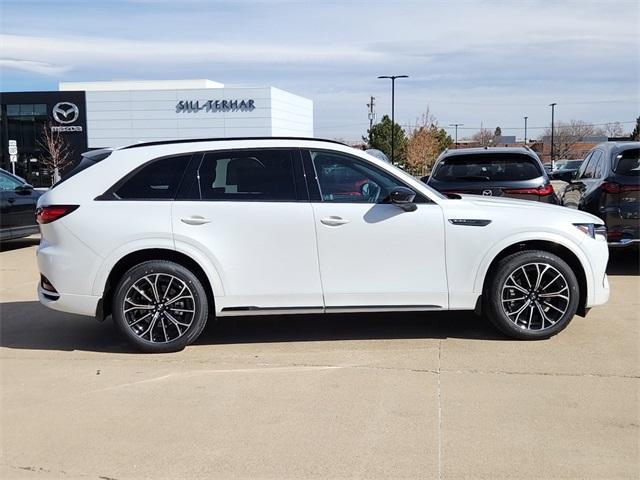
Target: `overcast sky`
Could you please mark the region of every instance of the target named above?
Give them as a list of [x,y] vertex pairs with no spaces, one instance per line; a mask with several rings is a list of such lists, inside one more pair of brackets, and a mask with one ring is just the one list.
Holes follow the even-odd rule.
[[428,105],[440,124],[465,123],[458,136],[470,135],[482,125],[491,129],[501,125],[504,134],[523,136],[523,115],[529,116],[529,136],[537,136],[550,121],[549,102],[557,102],[558,120],[581,119],[592,123],[633,122],[640,112],[640,4],[637,0],[581,1],[386,1],[195,0],[1,0],[0,84],[3,91],[56,90],[59,81],[208,78],[229,85],[255,86],[272,85],[313,99],[315,107],[315,136],[356,140],[366,132],[368,95],[376,96],[378,119],[390,111],[390,82],[376,79],[377,75],[406,74],[411,77],[396,83],[396,122],[412,125]]

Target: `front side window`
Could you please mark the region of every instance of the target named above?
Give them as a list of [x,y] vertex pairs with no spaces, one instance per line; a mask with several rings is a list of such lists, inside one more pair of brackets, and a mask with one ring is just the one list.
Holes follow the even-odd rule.
[[19,181],[5,174],[0,173],[0,191],[14,191],[17,186],[23,185]]
[[288,150],[267,149],[263,150],[239,150],[223,152],[212,152],[204,155],[198,167],[194,177],[185,184],[185,195],[179,198],[210,200],[243,201],[293,201],[297,200],[292,152]]
[[404,186],[399,180],[368,163],[345,155],[320,151],[316,152],[311,151],[311,155],[320,191],[322,202],[351,203],[386,203],[392,190],[398,186]]
[[178,187],[191,157],[191,154],[178,156],[168,157],[150,161],[128,178],[120,185],[115,188],[113,195],[116,199],[129,200],[170,200],[174,198]]

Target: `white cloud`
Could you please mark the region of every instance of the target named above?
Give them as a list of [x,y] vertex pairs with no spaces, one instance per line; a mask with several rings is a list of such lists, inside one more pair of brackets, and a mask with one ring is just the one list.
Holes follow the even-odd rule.
[[86,65],[96,65],[106,61],[113,64],[126,63],[152,63],[157,66],[162,64],[221,63],[234,64],[251,62],[253,64],[285,64],[291,62],[312,64],[322,62],[355,64],[365,62],[375,62],[383,58],[384,54],[366,50],[352,46],[283,45],[258,43],[242,44],[235,42],[226,43],[212,42],[206,40],[186,42],[174,41],[148,41],[90,37],[46,37],[0,34],[0,41],[6,54],[12,57],[29,59],[34,63],[44,64],[52,61],[64,65],[68,69]]
[[48,76],[58,76],[68,71],[69,67],[38,61],[7,58],[0,58],[0,70],[4,68]]

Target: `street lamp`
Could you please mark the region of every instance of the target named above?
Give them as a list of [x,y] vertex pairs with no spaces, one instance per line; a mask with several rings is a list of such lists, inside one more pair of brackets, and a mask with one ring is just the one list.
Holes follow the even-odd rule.
[[554,117],[555,107],[558,103],[552,103],[548,105],[551,107],[551,113],[552,111],[551,118],[551,150],[550,154],[551,158],[551,163],[552,169],[553,171],[554,163],[555,152],[554,145]]
[[457,140],[458,128],[459,126],[463,126],[465,124],[459,124],[455,123],[457,124],[449,124],[449,127],[455,127],[455,147],[457,150],[458,146],[458,138]]
[[525,147],[527,143],[527,123],[528,117],[526,116],[524,116],[524,143]]
[[392,122],[391,135],[391,163],[393,164],[395,159],[394,154],[395,132],[394,110],[395,108],[395,80],[398,78],[408,78],[408,75],[395,75],[391,76],[378,76],[378,79],[390,79],[392,88],[392,114],[391,118]]

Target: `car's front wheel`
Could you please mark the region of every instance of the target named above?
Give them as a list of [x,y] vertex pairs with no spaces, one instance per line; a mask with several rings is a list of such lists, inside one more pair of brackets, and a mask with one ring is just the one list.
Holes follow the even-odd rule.
[[493,276],[485,286],[485,304],[489,320],[501,331],[512,338],[533,340],[547,338],[556,334],[565,328],[576,313],[579,300],[579,286],[576,276],[567,263],[557,256],[549,252],[537,250],[527,250],[512,254],[500,260]]
[[180,264],[162,260],[150,260],[142,263],[132,268],[125,273],[117,285],[113,299],[112,309],[114,322],[128,340],[142,351],[155,353],[178,351],[195,341],[204,328],[208,315],[208,307],[206,291],[197,276]]

